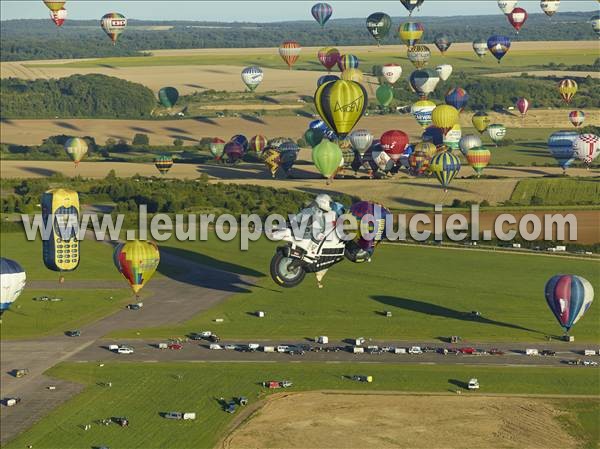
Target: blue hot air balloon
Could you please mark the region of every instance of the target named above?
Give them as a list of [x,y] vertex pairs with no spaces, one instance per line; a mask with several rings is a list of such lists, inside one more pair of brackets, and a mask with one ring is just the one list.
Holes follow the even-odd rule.
[[579,276],[573,275],[555,275],[546,283],[545,290],[545,295],[547,303],[552,312],[563,329],[568,333],[571,328],[585,313],[589,308],[593,300],[594,294],[593,288],[589,281]]
[[579,133],[574,131],[558,131],[552,134],[551,134],[548,140],[548,148],[553,157],[556,159],[560,167],[565,171],[575,159],[573,144],[579,136]]
[[248,151],[249,144],[248,140],[244,135],[238,134],[240,135],[235,135],[231,137],[230,141],[233,142],[237,143],[242,147],[244,152]]
[[340,79],[338,76],[329,74],[330,75],[324,75],[318,78],[317,83],[317,87],[318,87],[327,82],[332,81],[336,81]]
[[511,41],[509,37],[501,35],[494,35],[488,38],[487,45],[489,50],[494,56],[498,61],[499,64],[501,60],[508,51],[511,45]]
[[332,16],[333,10],[332,6],[326,3],[316,3],[311,9],[311,13],[315,20],[323,27],[330,18]]
[[432,142],[436,147],[443,145],[443,141],[444,137],[443,133],[441,129],[434,126],[428,126],[422,134],[422,140],[425,142]]

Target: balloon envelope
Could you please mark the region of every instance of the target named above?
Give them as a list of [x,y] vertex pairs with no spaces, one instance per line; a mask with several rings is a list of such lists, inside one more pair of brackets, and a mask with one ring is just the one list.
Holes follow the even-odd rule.
[[116,246],[113,255],[113,260],[116,267],[129,283],[133,291],[136,295],[150,279],[158,267],[160,260],[160,255],[157,245],[152,242],[133,240],[125,243],[121,243]]
[[450,38],[446,34],[442,33],[441,34],[437,34],[434,39],[434,42],[436,46],[443,55],[449,48],[450,48],[451,44]]
[[2,257],[0,260],[0,317],[20,295],[25,286],[26,280],[26,274],[22,267],[16,261]]
[[430,164],[429,169],[436,177],[444,189],[446,189],[450,183],[459,172],[461,167],[460,159],[458,157],[447,151],[443,151],[433,156]]
[[381,40],[387,37],[391,28],[392,21],[389,15],[381,12],[377,12],[370,15],[366,20],[366,27],[369,32],[377,42],[379,45]]
[[243,69],[241,73],[241,78],[243,82],[248,88],[251,91],[253,91],[260,85],[264,78],[264,74],[262,69],[257,66],[251,66]]
[[173,158],[169,155],[161,155],[157,157],[156,157],[154,161],[155,166],[160,173],[160,174],[164,175],[165,174],[169,171],[173,164]]
[[465,156],[468,162],[474,170],[478,176],[481,174],[484,169],[488,165],[491,158],[491,152],[487,148],[483,147],[475,147],[470,149],[466,152]]
[[279,49],[279,53],[281,57],[288,66],[290,70],[299,58],[302,48],[298,42],[289,40],[282,43]]
[[501,124],[490,124],[487,129],[489,137],[490,137],[493,142],[497,143],[504,139],[505,136],[507,132],[507,130],[505,126]]
[[488,49],[500,63],[501,60],[509,50],[511,45],[511,41],[508,37],[500,35],[494,35],[489,38],[487,42]]
[[487,112],[479,111],[473,115],[472,119],[472,123],[474,127],[479,133],[483,133],[487,129],[491,122],[491,120]]
[[382,75],[388,83],[392,84],[392,85],[396,83],[401,76],[402,72],[402,68],[400,65],[391,63],[393,64],[385,64],[382,68]]
[[466,155],[468,150],[478,147],[482,147],[482,142],[480,136],[469,134],[471,135],[466,135],[462,137],[459,142],[459,148],[463,155]]
[[424,28],[421,23],[409,21],[401,24],[398,30],[398,35],[403,42],[409,47],[413,46],[420,41],[422,37],[424,32]]
[[585,115],[584,111],[571,111],[569,114],[569,119],[572,124],[576,127],[579,127],[584,123],[585,119]]
[[446,104],[453,106],[455,108],[460,112],[463,110],[467,103],[469,98],[468,93],[464,89],[460,87],[455,87],[457,88],[450,89],[445,96],[445,100]]
[[319,50],[317,55],[319,60],[324,67],[329,71],[334,66],[338,63],[340,56],[339,50],[337,48],[329,47],[324,47]]
[[434,70],[430,69],[426,69],[424,70],[416,70],[411,73],[409,81],[411,86],[415,92],[419,93],[421,97],[426,97],[434,91],[436,87],[440,80],[438,73]]
[[316,3],[311,9],[311,13],[314,19],[323,27],[330,18],[332,16],[333,10],[332,6],[326,3]]
[[590,165],[597,157],[600,152],[600,137],[594,134],[586,133],[578,136],[573,143],[574,154],[576,158],[584,162],[585,164]]
[[312,151],[312,159],[319,172],[326,178],[331,178],[336,172],[339,166],[343,156],[342,151],[338,145],[332,142],[327,139],[323,139]]
[[349,138],[353,148],[357,151],[362,155],[371,145],[373,141],[373,135],[368,130],[360,129],[359,130],[355,130],[350,133]]
[[448,64],[441,64],[443,65],[438,65],[435,69],[439,76],[439,77],[442,81],[446,81],[450,76],[452,73],[453,69],[452,65]]
[[567,332],[571,329],[573,325],[579,321],[592,304],[594,297],[594,291],[592,285],[585,278],[575,275],[555,275],[545,284],[545,295],[548,306],[554,315],[561,327]]
[[548,148],[553,157],[556,159],[560,167],[564,170],[570,166],[575,159],[575,157],[573,145],[575,141],[579,136],[579,133],[572,131],[558,131],[551,134],[548,140]]
[[78,164],[88,152],[88,146],[87,142],[83,139],[78,137],[72,137],[67,140],[64,145],[64,148],[69,157],[74,161],[75,165],[79,165]]
[[419,69],[424,67],[428,62],[431,56],[431,52],[427,46],[423,45],[414,45],[416,46],[409,47],[407,51],[407,55],[408,59],[412,62],[415,67]]
[[317,111],[323,120],[331,130],[341,138],[343,138],[349,133],[364,114],[368,101],[367,93],[364,87],[357,82],[341,80],[326,83],[320,86],[315,93],[314,100],[315,106]]
[[160,102],[164,107],[168,108],[172,108],[176,103],[179,97],[179,94],[176,88],[172,87],[164,87],[159,90],[158,97]]
[[101,20],[101,26],[104,31],[109,37],[112,41],[114,45],[119,37],[123,32],[127,25],[127,20],[125,16],[119,13],[112,12],[104,15]]
[[437,105],[433,101],[427,100],[419,100],[411,105],[411,113],[415,118],[420,125],[425,128],[432,124],[432,113]]
[[394,98],[394,92],[392,88],[388,85],[382,85],[377,88],[376,93],[376,97],[378,102],[381,106],[386,107],[390,105]]
[[561,96],[565,103],[569,104],[574,96],[578,90],[578,85],[576,81],[572,79],[566,79],[560,80],[558,88]]

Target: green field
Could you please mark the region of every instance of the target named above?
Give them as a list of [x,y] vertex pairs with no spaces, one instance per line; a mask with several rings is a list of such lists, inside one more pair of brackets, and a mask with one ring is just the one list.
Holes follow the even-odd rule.
[[[269,262],[276,244],[264,241],[254,242],[246,253],[238,250],[235,242],[225,243],[210,238],[208,242],[164,242],[163,249],[175,249],[179,255],[241,274],[259,273],[264,277],[247,293],[236,294],[228,300],[176,327],[131,330],[117,333],[113,337],[144,338],[165,338],[205,329],[213,330],[226,339],[297,339],[325,335],[335,338],[347,338],[361,336],[385,339],[434,339],[440,336],[460,335],[467,339],[482,341],[544,341],[547,335],[559,335],[561,330],[547,307],[543,292],[544,284],[553,274],[567,272],[576,273],[589,279],[599,292],[599,262],[552,257],[541,255],[499,253],[442,248],[382,245],[377,249],[372,262],[360,265],[344,262],[332,268],[325,278],[323,289],[317,289],[314,275],[308,275],[303,284],[297,288],[283,289],[276,286],[268,276]],[[572,332],[578,341],[600,342],[600,308],[592,307]],[[481,312],[483,319],[473,320],[467,316],[472,309]],[[259,320],[252,313],[258,310],[266,311],[267,317]],[[380,313],[387,310],[392,311],[393,318],[386,318]],[[214,324],[214,318],[224,318],[224,323]]]
[[[446,393],[457,389],[453,381],[465,381],[476,374],[486,393],[509,393],[586,395],[600,388],[600,379],[594,369],[442,366],[335,364],[302,363],[298,364],[236,363],[201,364],[187,363],[152,364],[106,363],[101,367],[95,364],[71,364],[63,363],[49,370],[48,374],[87,385],[85,391],[49,414],[28,431],[7,445],[7,449],[24,447],[30,444],[35,448],[59,448],[63,449],[102,446],[136,448],[212,448],[230,423],[232,416],[222,411],[217,398],[244,395],[252,402],[268,394],[258,383],[272,379],[288,379],[294,382],[293,391],[328,389],[365,390],[365,384],[348,381],[342,376],[367,373],[374,377],[374,383],[368,386],[368,390],[386,390]],[[592,445],[599,440],[593,418],[600,409],[600,401],[580,398],[557,402],[559,406],[570,413],[563,421],[577,433],[583,444]],[[128,429],[93,424],[91,430],[85,431],[79,427],[110,416],[126,416],[131,423]],[[198,421],[176,422],[160,417],[159,413],[173,410],[196,411]],[[101,386],[110,380],[112,388]]]
[[544,204],[554,204],[567,205],[574,202],[594,204],[598,206],[600,202],[600,179],[596,178],[586,178],[572,179],[561,178],[557,179],[522,179],[517,185],[511,197],[511,201],[517,204],[530,204],[532,197],[540,198]]
[[[82,68],[107,67],[117,68],[136,67],[194,65],[237,65],[241,66],[256,65],[271,68],[287,68],[279,56],[275,47],[272,54],[252,54],[251,48],[244,55],[233,55],[227,54],[219,55],[163,56],[103,58],[61,64],[61,67]],[[545,51],[521,51],[513,50],[502,60],[501,69],[506,72],[522,70],[543,70],[549,61],[566,65],[591,64],[596,55],[592,49],[585,52],[576,52],[568,50],[549,49]],[[430,68],[442,63],[452,64],[455,70],[463,70],[469,73],[492,73],[498,70],[498,63],[490,54],[481,60],[472,52],[450,51],[445,57],[433,52],[429,64]],[[401,53],[379,51],[375,53],[362,51],[353,51],[360,60],[363,71],[370,70],[371,66],[389,63],[401,63],[412,66],[402,49]],[[308,70],[325,70],[316,58],[305,50],[293,69]],[[35,68],[56,67],[55,64],[28,65],[24,66]]]

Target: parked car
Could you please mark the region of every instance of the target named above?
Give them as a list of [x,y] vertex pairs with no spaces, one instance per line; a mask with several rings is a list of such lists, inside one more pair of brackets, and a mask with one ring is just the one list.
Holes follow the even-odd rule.
[[126,346],[121,346],[117,349],[117,353],[120,354],[133,354],[134,352],[134,348]]
[[228,344],[224,346],[224,349],[227,350],[235,350],[239,347],[237,345],[233,344]]
[[408,354],[422,354],[423,352],[421,348],[417,346],[412,346],[414,347],[410,347],[408,352],[410,353]]
[[132,310],[139,310],[143,307],[143,303],[137,303],[133,304],[129,304],[127,305],[127,309]]
[[179,350],[183,349],[183,345],[180,343],[172,343],[168,344],[168,349],[175,350]]
[[193,332],[188,335],[191,340],[201,340],[205,338],[199,333]]
[[210,333],[212,334],[207,337],[203,337],[205,338],[209,341],[213,343],[217,343],[220,341],[220,337],[219,337],[215,334]]
[[69,337],[80,337],[81,335],[81,331],[79,330],[70,330],[65,332],[65,335]]
[[459,349],[459,351],[463,354],[471,355],[475,353],[476,351],[476,349],[472,347],[464,347]]
[[162,415],[162,416],[167,419],[176,419],[178,420],[183,419],[183,413],[179,412],[167,412]]
[[26,376],[28,373],[29,375],[29,369],[15,369],[12,371],[12,375],[16,378],[20,378]]
[[499,350],[501,349],[495,348],[493,348],[488,351],[488,354],[493,355],[504,355],[505,353],[506,352]]
[[468,389],[471,390],[479,389],[480,388],[478,380],[479,379],[473,378],[469,380],[468,385]]
[[589,360],[583,360],[582,364],[585,366],[597,366],[598,364],[598,362],[597,361]]
[[552,350],[542,350],[541,352],[540,350],[540,355],[543,356],[555,356],[556,354],[556,352]]
[[4,401],[5,406],[10,407],[16,405],[21,402],[21,398],[19,397],[13,397],[11,398],[5,398]]

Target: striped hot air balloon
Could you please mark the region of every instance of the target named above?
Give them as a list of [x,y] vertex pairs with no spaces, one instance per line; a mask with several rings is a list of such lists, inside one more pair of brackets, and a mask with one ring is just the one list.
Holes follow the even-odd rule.
[[574,324],[580,320],[592,304],[594,297],[594,291],[592,286],[589,281],[582,277],[575,275],[562,274],[551,277],[545,285],[545,296],[548,306],[554,315],[561,327],[568,333]]
[[419,176],[425,173],[429,167],[431,158],[428,154],[423,151],[414,149],[416,150],[408,157],[409,166],[411,174],[415,176]]
[[341,74],[341,79],[343,80],[350,81],[354,81],[362,84],[364,76],[363,73],[360,69],[354,68],[344,70]]
[[337,64],[340,71],[342,72],[349,69],[357,69],[359,66],[359,61],[358,57],[352,54],[344,54],[339,57]]
[[249,141],[249,151],[251,151],[257,153],[261,153],[267,145],[267,139],[265,136],[261,135],[254,135]]
[[579,136],[579,133],[572,131],[558,131],[551,134],[548,140],[548,148],[553,157],[555,158],[561,168],[565,171],[575,159],[573,144]]
[[569,114],[569,119],[573,126],[578,127],[579,127],[584,123],[585,119],[585,115],[584,111],[578,110],[574,110],[576,111],[571,111]]
[[482,142],[480,137],[476,135],[466,135],[460,138],[459,147],[462,154],[466,156],[468,150],[478,147],[482,147]]
[[323,27],[330,18],[332,16],[333,10],[332,6],[326,3],[316,3],[311,9],[311,13],[314,19]]
[[424,33],[424,28],[421,23],[409,21],[404,23],[399,26],[398,33],[399,38],[408,46],[411,47],[417,44],[421,39]]
[[600,153],[600,137],[594,134],[586,133],[578,136],[573,143],[574,156],[589,166],[597,158]]
[[275,178],[277,171],[280,166],[280,158],[281,154],[276,148],[270,147],[266,147],[261,154],[261,158],[269,170],[273,178]]
[[337,48],[329,47],[324,47],[319,50],[317,55],[319,60],[324,67],[329,71],[338,63],[341,56]]
[[57,11],[50,11],[50,17],[51,19],[57,27],[61,27],[64,23],[67,18],[67,10],[64,8],[62,8]]
[[289,69],[291,70],[293,66],[299,58],[302,48],[298,42],[289,40],[282,43],[279,49],[279,53],[281,57],[288,66]]
[[152,242],[134,240],[116,245],[113,255],[114,265],[127,281],[130,285],[137,298],[139,292],[147,283],[155,272],[160,262],[160,255],[159,250],[156,244]]
[[450,183],[459,172],[461,168],[460,159],[447,150],[434,155],[431,161],[429,169],[436,177],[444,189],[447,193],[447,188]]
[[127,19],[124,15],[115,12],[111,12],[103,16],[101,20],[101,27],[109,37],[115,46],[119,37],[123,32],[127,25]]
[[224,150],[224,149],[226,142],[223,140],[219,138],[213,138],[210,142],[209,146],[209,150],[214,157],[218,160],[222,157]]
[[63,8],[66,2],[67,1],[50,1],[44,0],[43,2],[46,6],[51,12],[56,12]]
[[521,114],[522,118],[524,119],[529,109],[530,105],[530,104],[529,100],[523,97],[522,97],[517,100],[515,104],[517,108]]
[[414,45],[416,46],[409,47],[407,51],[407,57],[416,68],[420,69],[424,67],[428,62],[431,56],[431,51],[427,46],[423,45]]
[[562,98],[565,103],[569,104],[574,96],[578,90],[578,85],[576,81],[572,79],[567,78],[560,81],[558,87],[559,92]]
[[478,39],[474,41],[473,40],[472,46],[474,51],[479,58],[483,58],[487,53],[488,51],[488,47],[487,42],[483,39]]
[[367,130],[362,129],[352,131],[349,136],[350,142],[354,150],[359,152],[362,156],[371,145],[373,141],[373,136],[371,132]]
[[73,160],[74,164],[77,166],[79,163],[88,152],[88,146],[87,142],[83,139],[78,137],[72,137],[67,140],[64,145],[64,148],[69,157]]
[[169,155],[161,155],[157,157],[156,157],[154,161],[155,167],[157,168],[161,175],[164,175],[168,173],[173,164],[173,158]]
[[511,12],[507,14],[507,18],[509,22],[513,27],[516,31],[517,35],[520,30],[527,20],[528,14],[526,10],[519,7],[515,7]]
[[474,170],[479,178],[484,169],[488,165],[491,158],[491,152],[487,148],[483,147],[475,147],[468,150],[467,151],[465,156],[468,162]]
[[437,153],[437,149],[436,145],[432,142],[428,141],[418,142],[414,147],[414,152],[422,152],[430,159]]

